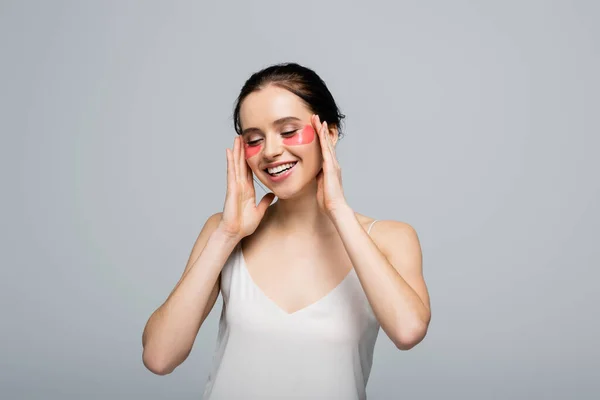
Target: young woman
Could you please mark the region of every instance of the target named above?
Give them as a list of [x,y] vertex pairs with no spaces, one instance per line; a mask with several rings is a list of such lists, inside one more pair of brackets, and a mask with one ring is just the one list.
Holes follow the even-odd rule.
[[[143,361],[147,368],[158,374],[169,374],[188,357],[199,329],[221,292],[223,301],[216,351],[212,356],[213,368],[206,386],[204,399],[363,399],[372,363],[373,351],[380,326],[398,349],[408,350],[424,339],[430,320],[430,302],[422,271],[422,256],[417,234],[408,223],[386,220],[377,221],[354,211],[344,197],[341,174],[335,151],[343,117],[325,84],[314,71],[293,63],[271,66],[252,75],[241,90],[234,112],[234,125],[238,134],[231,149],[226,149],[227,167],[227,192],[223,211],[208,218],[193,248],[183,275],[164,304],[151,315],[143,334]],[[253,175],[271,191],[256,204]]]

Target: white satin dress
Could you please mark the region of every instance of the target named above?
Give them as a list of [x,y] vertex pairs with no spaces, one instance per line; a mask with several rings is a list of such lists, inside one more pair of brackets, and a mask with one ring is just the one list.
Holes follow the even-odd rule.
[[[375,317],[354,269],[333,290],[316,302],[291,314],[282,309],[263,293],[253,281],[246,267],[240,244],[238,244],[223,267],[220,282],[224,303],[220,319],[217,343],[211,372],[206,383],[203,400],[309,399],[314,400],[366,400],[366,387],[372,364],[374,348],[380,326]],[[376,220],[367,228],[369,233]]]

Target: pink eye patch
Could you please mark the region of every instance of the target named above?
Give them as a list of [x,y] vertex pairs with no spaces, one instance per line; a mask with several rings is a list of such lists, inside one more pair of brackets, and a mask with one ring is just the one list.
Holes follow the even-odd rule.
[[311,143],[314,139],[315,135],[315,131],[311,125],[306,125],[303,129],[299,130],[294,136],[283,139],[283,143],[287,145],[302,145]]
[[245,154],[245,158],[247,159],[259,153],[261,148],[262,148],[262,145],[259,145],[251,146],[246,143],[244,145]]
[[[297,131],[296,134],[291,137],[283,139],[283,143],[288,146],[303,145],[311,143],[314,139],[316,133],[311,125],[306,125],[305,127]],[[247,159],[258,154],[262,148],[262,144],[259,144],[252,146],[247,143],[244,144],[245,158]]]

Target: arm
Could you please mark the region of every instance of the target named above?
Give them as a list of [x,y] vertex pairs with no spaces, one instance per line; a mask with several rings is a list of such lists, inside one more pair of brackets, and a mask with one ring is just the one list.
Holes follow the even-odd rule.
[[143,363],[151,371],[160,375],[169,374],[188,357],[200,327],[214,305],[219,292],[219,279],[220,273],[228,257],[236,245],[238,240],[224,233],[218,228],[221,220],[221,212],[213,215],[207,220],[194,245],[185,269],[179,281],[164,303],[151,315],[145,327],[142,338],[143,352]]
[[332,219],[340,235],[374,313],[384,331],[399,349],[407,350],[415,346],[425,337],[431,317],[429,297],[422,273],[422,254],[417,234],[409,224],[393,221],[381,221],[376,224],[378,233],[370,237],[357,220],[351,207],[344,207],[332,214]]
[[323,166],[317,177],[317,199],[319,206],[329,217],[336,227],[374,313],[382,328],[399,349],[408,350],[420,342],[425,336],[430,320],[430,310],[428,293],[422,275],[422,256],[419,241],[416,234],[410,225],[392,221],[381,221],[378,227],[379,234],[371,238],[359,223],[352,209],[348,206],[343,193],[340,166],[335,155],[335,147],[338,137],[337,127],[328,127],[326,122],[321,123],[318,115],[313,115],[311,122],[318,133],[323,159]]
[[226,148],[227,168],[227,190],[223,212],[215,214],[207,220],[194,246],[186,267],[181,278],[163,305],[153,313],[147,323],[142,337],[144,365],[153,372],[162,375],[170,373],[188,357],[201,325],[213,307],[219,292],[219,277],[225,263],[240,240],[254,232],[258,226],[275,195],[267,192],[257,205],[251,170],[247,167],[241,136],[235,135],[233,149]]

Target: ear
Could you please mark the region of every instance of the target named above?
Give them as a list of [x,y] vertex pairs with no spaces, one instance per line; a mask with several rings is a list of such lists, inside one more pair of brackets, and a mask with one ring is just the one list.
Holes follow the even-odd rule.
[[335,147],[339,137],[338,134],[338,130],[337,126],[333,125],[332,125],[328,127],[328,134],[330,135],[331,141]]

